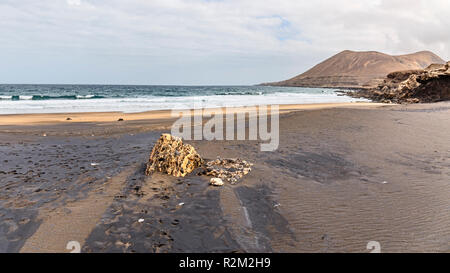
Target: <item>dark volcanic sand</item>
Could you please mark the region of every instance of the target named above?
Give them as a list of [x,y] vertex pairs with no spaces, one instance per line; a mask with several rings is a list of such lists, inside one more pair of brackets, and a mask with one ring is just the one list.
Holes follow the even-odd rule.
[[216,188],[209,186],[207,178],[193,174],[185,178],[176,178],[158,174],[148,177],[143,175],[150,148],[170,121],[155,123],[144,121],[97,124],[64,124],[49,126],[0,126],[0,252],[65,251],[67,241],[80,240],[83,252],[368,252],[366,246],[369,241],[380,241],[382,252],[449,252],[450,246],[450,102],[425,105],[389,106],[370,109],[329,109],[293,112],[280,117],[280,146],[276,152],[261,152],[256,141],[195,141],[191,142],[204,157],[241,157],[255,163],[253,171],[238,184]]

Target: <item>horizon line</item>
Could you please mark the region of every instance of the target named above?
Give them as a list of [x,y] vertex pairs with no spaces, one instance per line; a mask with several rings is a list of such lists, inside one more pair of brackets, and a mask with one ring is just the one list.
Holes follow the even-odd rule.
[[189,86],[194,87],[205,86],[209,86],[213,87],[218,86],[237,86],[235,87],[244,86],[257,86],[262,84],[118,84],[110,83],[112,84],[106,83],[0,83],[0,85],[83,85],[87,86],[92,85],[98,86],[102,85],[117,86],[184,86],[188,87]]

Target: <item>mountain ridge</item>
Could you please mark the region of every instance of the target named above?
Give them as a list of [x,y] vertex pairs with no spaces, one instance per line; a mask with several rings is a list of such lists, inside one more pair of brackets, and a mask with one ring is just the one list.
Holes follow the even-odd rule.
[[276,86],[322,87],[339,88],[370,88],[376,86],[388,73],[398,71],[424,69],[428,66],[435,63],[443,64],[446,62],[431,51],[421,51],[413,53],[401,55],[390,55],[376,51],[358,51],[344,50],[329,58],[321,62],[305,72],[287,80],[278,82],[264,83],[261,85]]

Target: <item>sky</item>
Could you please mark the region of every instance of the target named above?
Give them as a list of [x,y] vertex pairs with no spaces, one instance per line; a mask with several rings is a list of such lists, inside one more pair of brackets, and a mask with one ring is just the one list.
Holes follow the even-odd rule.
[[287,79],[305,71],[314,65],[343,50],[379,51],[397,55],[426,50],[432,51],[445,60],[450,60],[450,2],[446,0],[407,1],[399,0],[377,0],[371,1],[351,0],[331,1],[268,0],[32,0],[0,0],[0,83],[106,84],[193,85],[246,85]]

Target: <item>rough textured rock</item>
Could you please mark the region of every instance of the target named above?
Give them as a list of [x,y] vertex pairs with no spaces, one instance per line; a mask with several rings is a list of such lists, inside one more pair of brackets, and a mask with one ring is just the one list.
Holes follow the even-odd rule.
[[350,95],[356,97],[364,97],[376,101],[387,103],[404,103],[435,102],[439,101],[450,100],[450,61],[445,64],[433,64],[422,70],[411,70],[394,72],[387,75],[386,79],[376,88],[348,93]]
[[203,165],[204,161],[200,155],[196,151],[194,147],[188,144],[183,144],[182,139],[168,134],[163,134],[154,146],[147,164],[146,175],[149,175],[156,171],[179,177],[183,177],[190,173],[195,169]]
[[205,164],[203,172],[199,174],[201,174],[216,177],[228,182],[232,184],[236,184],[242,177],[246,175],[251,171],[251,167],[253,164],[239,158],[235,159],[234,158],[230,159],[223,159],[219,158],[215,160],[210,161]]

